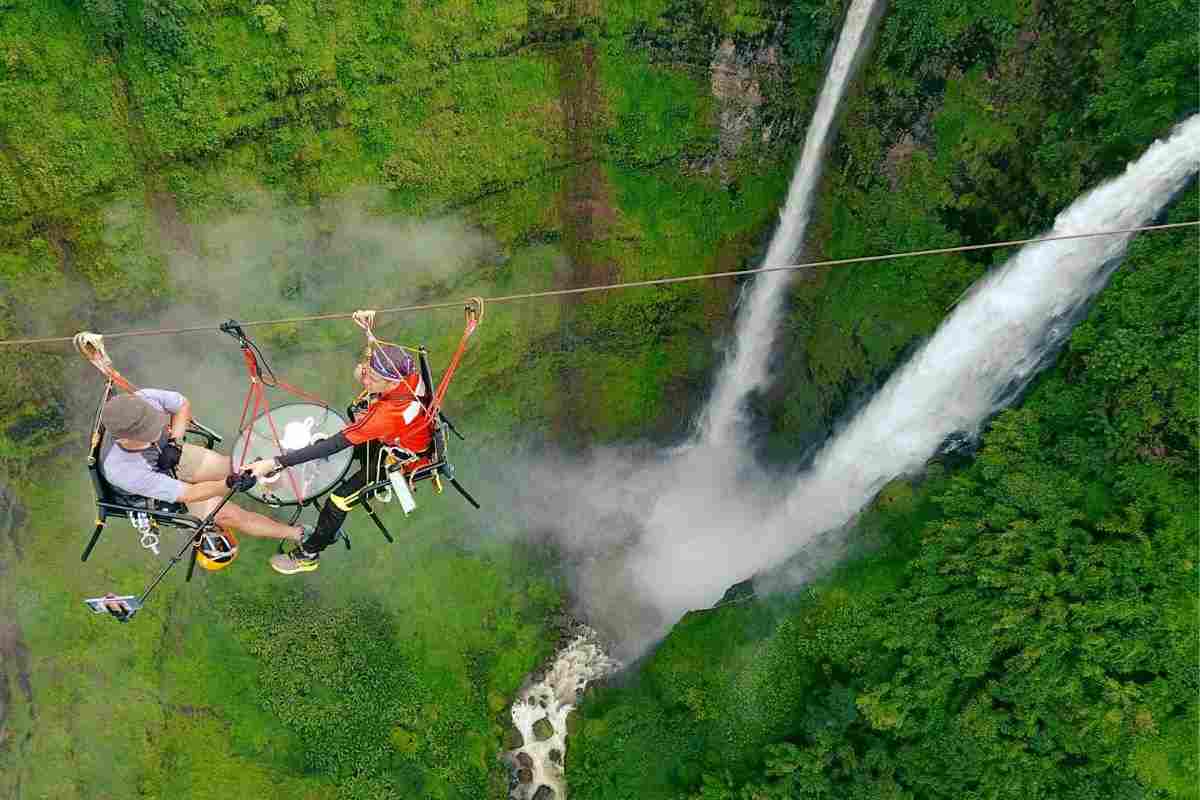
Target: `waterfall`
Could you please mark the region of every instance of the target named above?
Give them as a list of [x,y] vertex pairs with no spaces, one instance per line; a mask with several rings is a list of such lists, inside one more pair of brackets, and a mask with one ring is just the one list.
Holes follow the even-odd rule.
[[[847,524],[891,478],[919,471],[947,438],[955,434],[975,435],[988,418],[1011,402],[1058,350],[1092,298],[1106,284],[1132,238],[1130,234],[1028,244],[1003,266],[981,279],[923,347],[882,388],[848,426],[817,454],[812,467],[783,490],[768,514],[747,506],[738,511],[735,485],[714,493],[711,510],[702,506],[693,492],[687,514],[692,521],[683,525],[665,510],[680,499],[666,495],[652,508],[640,549],[630,559],[641,601],[660,611],[668,626],[688,609],[712,605],[730,585],[782,562],[826,532]],[[1150,222],[1200,169],[1200,114],[1181,123],[1167,139],[1156,142],[1121,175],[1082,196],[1058,216],[1049,236],[1135,227]],[[749,521],[730,525],[731,516]]]
[[579,697],[588,684],[618,669],[621,665],[605,653],[592,629],[580,624],[570,640],[559,652],[541,677],[527,679],[510,710],[514,729],[519,734],[520,744],[502,756],[514,771],[510,786],[510,800],[561,800],[565,797],[564,774],[568,717],[579,701]]
[[[799,253],[810,216],[828,144],[832,137],[837,113],[849,83],[869,44],[875,21],[884,7],[885,0],[853,0],[846,17],[789,190],[784,209],[762,266],[782,266],[792,263]],[[767,365],[785,289],[792,273],[773,272],[760,275],[746,288],[740,301],[735,338],[699,424],[701,441],[718,447],[740,442],[740,431],[744,430],[742,409],[746,395],[768,383]]]

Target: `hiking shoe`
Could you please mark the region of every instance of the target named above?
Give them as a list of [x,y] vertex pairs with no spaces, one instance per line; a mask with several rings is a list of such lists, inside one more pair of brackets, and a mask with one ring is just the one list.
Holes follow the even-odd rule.
[[269,561],[270,565],[276,572],[286,575],[315,571],[319,566],[319,555],[307,553],[299,548],[290,552],[277,554],[271,557]]

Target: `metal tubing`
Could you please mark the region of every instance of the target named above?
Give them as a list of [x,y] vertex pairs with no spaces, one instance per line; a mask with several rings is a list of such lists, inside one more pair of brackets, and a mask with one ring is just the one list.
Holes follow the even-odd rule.
[[450,478],[449,481],[454,488],[476,509],[481,509],[480,505],[455,478]]
[[196,419],[192,419],[189,424],[189,428],[195,428],[195,432],[209,439],[215,443],[219,443],[224,440],[219,434]]
[[460,433],[450,419],[443,413],[439,411],[439,415],[441,420],[458,439],[465,442],[465,437]]
[[[422,344],[418,349],[418,365],[421,378],[426,390],[429,394],[431,404],[434,396],[435,388],[432,382],[431,370],[428,361],[428,352]],[[422,401],[423,405],[430,406]]]
[[375,512],[364,494],[363,493],[361,501],[364,508],[370,517],[387,541],[389,543],[394,543],[394,539]]
[[196,561],[196,545],[200,537],[213,523],[214,518],[237,491],[231,489],[221,500],[218,504],[199,524],[189,539],[145,591],[139,601],[143,604],[151,592],[168,572],[183,556],[186,551],[191,547],[191,556],[186,580],[190,581],[194,572]]
[[195,546],[195,537],[191,541],[192,548],[190,556],[188,569],[186,575],[185,582],[190,582],[193,578],[195,567],[197,560],[197,549]]
[[172,557],[166,566],[160,572],[153,582],[146,589],[139,600],[139,602],[144,604],[145,600],[172,567],[180,560],[190,546],[193,550],[193,563],[194,561],[194,545],[196,538],[195,535],[186,542],[176,555]]
[[81,557],[81,562],[86,562],[98,540],[106,524],[104,521],[98,521],[93,533]]

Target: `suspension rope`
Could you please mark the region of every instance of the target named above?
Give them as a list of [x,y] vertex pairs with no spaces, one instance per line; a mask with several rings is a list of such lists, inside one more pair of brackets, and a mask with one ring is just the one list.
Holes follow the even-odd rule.
[[[1092,232],[1020,239],[980,244],[955,246],[803,263],[790,265],[698,274],[507,295],[483,299],[488,303],[501,303],[624,289],[755,275],[764,273],[792,271],[993,249],[1032,244],[1200,226],[1200,220]],[[241,322],[242,327],[293,324],[354,318],[353,311],[297,317]],[[127,331],[105,334],[108,339],[143,336],[172,335],[219,330],[217,325]],[[394,314],[463,307],[463,300],[451,301],[377,309],[377,314]],[[72,342],[72,336],[0,340],[0,346],[18,346]]]
[[436,389],[433,394],[429,409],[430,413],[435,419],[439,412],[445,394],[464,353],[469,339],[476,329],[484,313],[484,299],[475,296],[468,303],[466,309],[466,324],[458,345]]
[[[260,418],[259,413],[260,407],[277,453],[282,454],[283,449],[278,431],[273,419],[270,401],[267,395],[267,388],[277,388],[328,409],[327,403],[279,379],[255,343],[250,340],[235,321],[231,320],[221,326],[221,330],[230,334],[238,340],[248,375],[249,384],[238,429],[245,431],[241,453],[234,472],[241,472],[245,466],[255,422]],[[290,467],[283,469],[297,501],[302,505],[306,499]]]

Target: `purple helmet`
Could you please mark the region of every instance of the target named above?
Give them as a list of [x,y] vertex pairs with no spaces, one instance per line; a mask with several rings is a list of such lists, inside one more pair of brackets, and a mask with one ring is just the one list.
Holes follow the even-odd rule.
[[399,381],[414,372],[414,361],[410,354],[402,348],[394,345],[381,345],[372,351],[370,359],[370,368],[388,380]]

